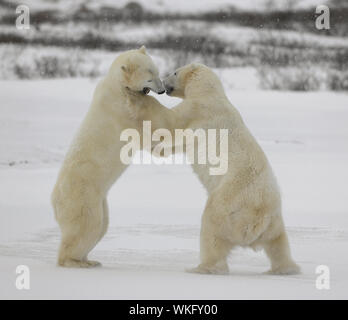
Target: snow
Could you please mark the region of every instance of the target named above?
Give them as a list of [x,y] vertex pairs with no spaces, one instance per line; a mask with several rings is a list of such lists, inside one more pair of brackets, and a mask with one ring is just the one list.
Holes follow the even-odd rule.
[[[103,263],[102,268],[84,270],[59,268],[55,266],[59,235],[49,199],[62,159],[72,137],[88,108],[96,81],[85,79],[64,79],[44,81],[0,81],[0,299],[66,298],[163,299],[169,298],[190,299],[294,299],[348,299],[348,255],[348,169],[348,94],[327,92],[303,93],[276,92],[242,88],[226,82],[227,94],[232,102],[241,112],[245,121],[266,152],[277,175],[283,196],[284,217],[289,234],[293,255],[302,268],[303,274],[294,276],[273,276],[261,274],[270,267],[264,253],[243,249],[236,249],[229,258],[230,276],[208,276],[185,273],[185,269],[194,266],[198,261],[200,220],[207,194],[187,165],[132,165],[116,183],[109,194],[110,212],[110,227],[106,236],[91,253],[90,257]],[[16,265],[27,265],[31,272],[31,290],[16,290]],[[331,273],[331,290],[317,290],[315,268],[319,265],[328,265]],[[170,108],[179,100],[165,96],[155,96]],[[224,75],[227,71],[221,69],[220,74]]]

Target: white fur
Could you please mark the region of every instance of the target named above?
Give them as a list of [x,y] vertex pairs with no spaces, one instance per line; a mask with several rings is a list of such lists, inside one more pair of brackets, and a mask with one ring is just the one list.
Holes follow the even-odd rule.
[[152,130],[170,125],[164,120],[170,117],[165,114],[169,111],[155,99],[142,93],[143,88],[149,86],[152,90],[160,92],[163,88],[158,76],[158,71],[143,47],[138,50],[131,50],[120,55],[113,63],[108,74],[98,85],[95,91],[92,104],[65,158],[52,194],[52,202],[57,220],[61,230],[61,242],[58,257],[58,264],[67,267],[89,267],[98,265],[98,262],[88,260],[87,256],[107,231],[108,223],[108,207],[106,198],[109,189],[126,168],[120,159],[120,150],[125,143],[120,141],[120,135],[123,129],[134,128],[141,132],[143,120],[152,120]]
[[271,262],[271,273],[280,274],[290,274],[299,272],[299,268],[293,261],[290,254],[289,245],[281,213],[281,199],[279,189],[275,178],[266,156],[244,123],[239,113],[231,104],[225,94],[222,84],[218,78],[208,67],[198,64],[192,64],[179,69],[164,81],[165,87],[170,94],[184,99],[180,104],[173,109],[175,128],[208,129],[229,129],[228,172],[224,175],[209,175],[209,165],[194,164],[193,169],[208,192],[208,199],[203,213],[200,240],[201,262],[199,266],[191,271],[202,273],[228,273],[227,257],[232,248],[239,246],[257,248],[264,248]]

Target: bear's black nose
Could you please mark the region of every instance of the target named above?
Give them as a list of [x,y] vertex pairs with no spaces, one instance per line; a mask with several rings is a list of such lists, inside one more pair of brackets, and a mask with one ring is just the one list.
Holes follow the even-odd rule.
[[160,94],[160,95],[164,93],[165,93],[165,90],[162,91],[157,93]]

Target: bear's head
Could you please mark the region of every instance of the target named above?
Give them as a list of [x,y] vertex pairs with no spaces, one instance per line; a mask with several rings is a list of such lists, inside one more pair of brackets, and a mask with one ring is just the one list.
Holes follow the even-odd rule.
[[167,95],[176,97],[181,98],[187,98],[191,95],[200,95],[207,94],[215,90],[223,90],[221,82],[212,70],[206,66],[202,64],[196,63],[191,64],[187,65],[180,68],[163,80],[164,85]]
[[162,82],[159,77],[159,73],[157,68],[149,55],[147,55],[145,47],[143,46],[139,49],[127,51],[123,53],[115,60],[110,69],[109,75],[113,79],[118,79],[122,86],[134,93],[148,94],[151,90],[159,94],[163,94],[165,91]]

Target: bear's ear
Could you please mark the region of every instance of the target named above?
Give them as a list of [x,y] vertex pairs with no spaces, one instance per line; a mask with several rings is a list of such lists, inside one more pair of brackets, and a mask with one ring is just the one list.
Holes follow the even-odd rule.
[[191,66],[191,71],[193,71],[199,68],[200,64],[198,63],[192,63]]
[[142,46],[141,47],[139,50],[140,53],[145,54],[146,54],[146,49],[144,45]]
[[130,79],[131,75],[132,76],[136,69],[136,67],[128,62],[128,63],[125,64],[121,66],[121,69],[125,77],[125,79]]
[[130,73],[130,68],[128,66],[124,65],[123,66],[122,64],[121,69],[124,73]]

